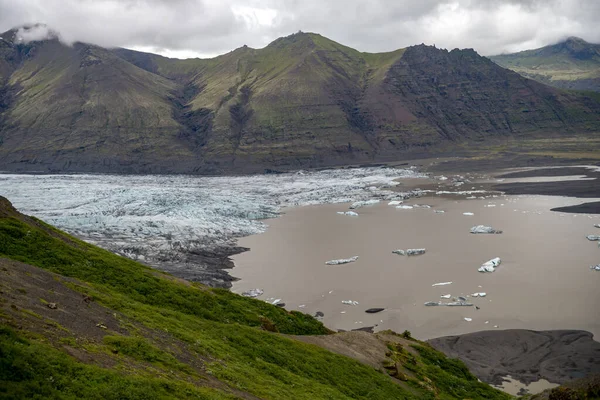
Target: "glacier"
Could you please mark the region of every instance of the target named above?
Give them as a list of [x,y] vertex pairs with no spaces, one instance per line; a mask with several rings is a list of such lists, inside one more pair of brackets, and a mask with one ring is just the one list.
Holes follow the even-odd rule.
[[119,254],[186,278],[217,286],[228,287],[222,274],[212,279],[204,262],[212,256],[220,262],[241,249],[235,250],[237,238],[264,232],[267,226],[260,220],[277,217],[283,207],[338,203],[364,202],[375,200],[392,200],[417,196],[418,192],[401,193],[391,190],[398,185],[397,179],[425,177],[413,168],[366,167],[349,169],[336,169],[268,175],[206,177],[186,175],[115,175],[93,174],[69,175],[38,175],[6,174],[0,175],[0,195],[7,197],[20,212],[37,217],[75,236]]

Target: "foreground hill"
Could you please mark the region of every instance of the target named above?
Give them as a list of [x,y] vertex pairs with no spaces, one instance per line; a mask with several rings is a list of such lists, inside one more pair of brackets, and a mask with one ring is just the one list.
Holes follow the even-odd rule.
[[499,65],[519,73],[524,76],[558,88],[595,91],[600,93],[600,44],[592,44],[575,37],[570,37],[565,41],[552,45],[533,50],[529,50],[516,53],[500,55],[489,57]]
[[[0,371],[0,398],[46,398],[151,399],[168,398],[231,399],[235,398],[302,399],[434,399],[472,398],[505,399],[510,397],[477,380],[460,361],[448,359],[427,344],[411,338],[409,334],[350,332],[334,335],[319,322],[306,314],[285,310],[261,301],[245,298],[221,289],[213,289],[177,279],[73,238],[36,219],[18,213],[5,198],[0,198]],[[325,335],[332,338],[341,337],[341,343],[362,342],[369,343],[368,358],[358,361],[299,340],[306,335]]]
[[276,40],[261,50],[243,47],[213,59],[176,60],[123,49],[109,50],[79,42],[68,48],[55,39],[23,44],[12,30],[0,38],[0,169],[15,171],[102,172],[182,172],[203,173],[248,172],[394,160],[440,151],[460,143],[508,138],[539,137],[574,134],[585,135],[600,131],[600,101],[596,98],[559,91],[504,69],[470,49],[449,51],[421,45],[381,54],[362,53],[315,34],[302,32]]

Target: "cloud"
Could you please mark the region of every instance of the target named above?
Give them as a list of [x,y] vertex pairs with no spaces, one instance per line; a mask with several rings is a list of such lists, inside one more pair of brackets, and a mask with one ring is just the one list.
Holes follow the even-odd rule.
[[[244,45],[260,48],[277,38],[300,30],[317,32],[334,40],[362,51],[387,51],[420,43],[435,44],[441,48],[471,47],[485,55],[522,50],[557,42],[569,36],[579,36],[591,42],[600,42],[600,32],[597,28],[597,20],[600,15],[600,1],[594,0],[321,0],[0,0],[0,32],[27,23],[43,23],[60,33],[62,39],[68,42],[83,41],[109,47],[128,47],[178,56],[214,56]],[[42,35],[42,30],[37,28],[35,35]]]

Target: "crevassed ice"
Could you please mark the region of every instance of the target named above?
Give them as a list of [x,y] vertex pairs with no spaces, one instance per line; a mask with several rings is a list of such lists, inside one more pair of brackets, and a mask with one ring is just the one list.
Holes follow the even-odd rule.
[[357,168],[274,175],[215,177],[147,175],[0,175],[0,194],[6,197],[22,212],[33,215],[74,235],[118,253],[149,262],[153,260],[176,260],[191,249],[210,249],[232,245],[235,238],[262,232],[266,227],[259,220],[277,216],[281,207],[359,201],[363,201],[376,198],[386,200],[397,198],[399,194],[388,189],[398,184],[394,179],[424,176],[412,169],[378,168]]

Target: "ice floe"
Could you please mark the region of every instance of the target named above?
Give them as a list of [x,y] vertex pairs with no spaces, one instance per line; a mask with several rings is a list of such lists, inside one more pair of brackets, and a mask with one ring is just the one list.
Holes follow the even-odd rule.
[[403,201],[397,200],[393,200],[388,203],[389,206],[394,206],[399,205],[403,203]]
[[590,269],[597,271],[600,271],[600,264],[594,266],[590,266]]
[[328,261],[324,264],[329,265],[336,265],[345,264],[349,263],[354,262],[358,259],[358,256],[354,256],[346,259],[337,259]]
[[586,238],[590,241],[600,241],[600,235],[590,235],[586,236]]
[[445,295],[441,295],[440,297],[442,298],[447,299],[451,298],[451,294],[447,294]]
[[492,227],[483,225],[478,225],[471,228],[470,233],[475,234],[500,234],[503,232],[500,230],[498,230]]
[[500,260],[499,256],[488,261],[481,265],[478,269],[479,272],[494,272],[497,267],[501,264],[501,258]]
[[472,318],[466,317],[463,319],[468,322],[471,322],[472,320]]
[[359,214],[353,211],[347,211],[345,212],[337,212],[337,214],[349,216],[358,216]]
[[464,212],[463,215],[468,216],[474,216],[474,213],[470,212]]
[[341,300],[342,304],[355,306],[358,305],[359,305],[359,303],[358,301],[348,300]]
[[265,292],[261,289],[257,288],[255,289],[251,289],[242,293],[242,296],[255,298],[256,297],[260,296]]
[[405,251],[401,249],[393,250],[392,253],[400,255],[414,256],[419,255],[425,254],[426,250],[427,249],[422,248],[420,249],[409,249]]
[[409,205],[400,205],[395,207],[397,209],[413,209],[413,206]]
[[440,286],[449,285],[453,283],[454,282],[449,281],[451,282],[443,282],[432,284],[432,286]]
[[485,292],[479,292],[471,294],[472,297],[486,297],[487,295],[487,293]]
[[357,209],[366,206],[377,204],[381,201],[377,199],[369,199],[371,200],[359,201],[355,202],[351,204],[349,208],[352,209]]

